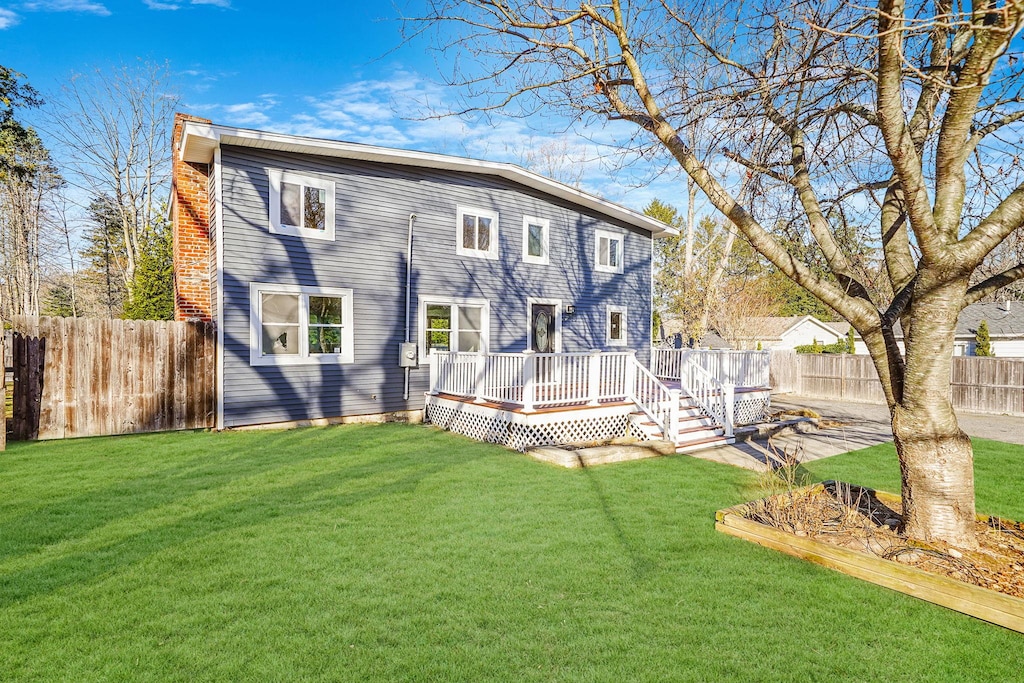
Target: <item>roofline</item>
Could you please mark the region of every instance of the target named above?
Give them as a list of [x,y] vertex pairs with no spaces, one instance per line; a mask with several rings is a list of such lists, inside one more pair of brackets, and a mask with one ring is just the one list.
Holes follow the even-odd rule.
[[211,163],[214,151],[223,144],[410,166],[441,169],[501,177],[609,216],[651,233],[653,238],[678,235],[678,230],[648,216],[509,163],[484,161],[454,156],[269,132],[186,120],[183,126],[179,155],[183,161],[198,163]]
[[832,328],[826,323],[817,319],[812,315],[807,314],[801,317],[783,331],[780,336],[788,333],[805,322],[809,320],[813,322],[817,326],[823,330],[836,335],[844,335],[847,333],[842,333]]

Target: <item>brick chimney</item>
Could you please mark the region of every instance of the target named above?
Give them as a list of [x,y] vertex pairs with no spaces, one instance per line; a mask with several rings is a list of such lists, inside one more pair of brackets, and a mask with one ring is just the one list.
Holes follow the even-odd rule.
[[212,307],[210,282],[211,256],[208,182],[210,164],[187,162],[180,160],[180,145],[185,121],[211,123],[207,120],[178,112],[175,116],[172,138],[172,191],[173,257],[175,300],[175,320],[212,320]]

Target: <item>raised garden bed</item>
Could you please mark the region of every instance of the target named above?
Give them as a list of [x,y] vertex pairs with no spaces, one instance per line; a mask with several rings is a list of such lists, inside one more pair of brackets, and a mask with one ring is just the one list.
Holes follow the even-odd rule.
[[[981,516],[977,517],[988,545],[973,557],[953,548],[931,548],[906,542],[895,534],[902,508],[899,496],[836,482],[822,482],[716,512],[716,530],[834,569],[840,572],[1024,633],[1024,598],[1015,596],[1020,593],[1024,567],[1014,560],[1024,548],[1024,525]],[[992,566],[974,563],[981,556],[1000,559]],[[815,511],[816,521],[810,520],[805,510],[816,505],[822,509]]]

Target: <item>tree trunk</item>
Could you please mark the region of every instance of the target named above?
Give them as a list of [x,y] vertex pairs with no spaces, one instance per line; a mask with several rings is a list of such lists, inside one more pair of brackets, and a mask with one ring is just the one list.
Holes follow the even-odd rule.
[[[688,199],[687,206],[686,228],[683,275],[688,279],[692,276],[693,270],[693,245],[695,230],[695,205],[698,191],[698,187],[695,181],[691,178],[687,176],[687,195]],[[707,327],[701,327],[703,331]]]
[[913,316],[916,322],[906,339],[906,367],[902,397],[892,408],[892,427],[901,468],[905,531],[908,537],[927,542],[945,542],[955,546],[969,548],[976,546],[974,527],[975,515],[972,443],[969,438],[959,427],[950,399],[950,376],[954,330],[966,288],[966,280],[937,281],[924,273],[916,286]]

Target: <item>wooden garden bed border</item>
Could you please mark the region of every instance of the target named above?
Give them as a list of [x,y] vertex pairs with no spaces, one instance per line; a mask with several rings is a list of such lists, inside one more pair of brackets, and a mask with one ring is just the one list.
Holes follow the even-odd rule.
[[[747,519],[743,516],[749,503],[744,503],[716,512],[716,531],[738,537],[900,592],[1019,632],[1024,633],[1024,599],[1015,597],[863,553],[793,534]],[[883,492],[871,491],[883,502],[899,502],[899,497]],[[822,488],[821,483],[800,491]]]

